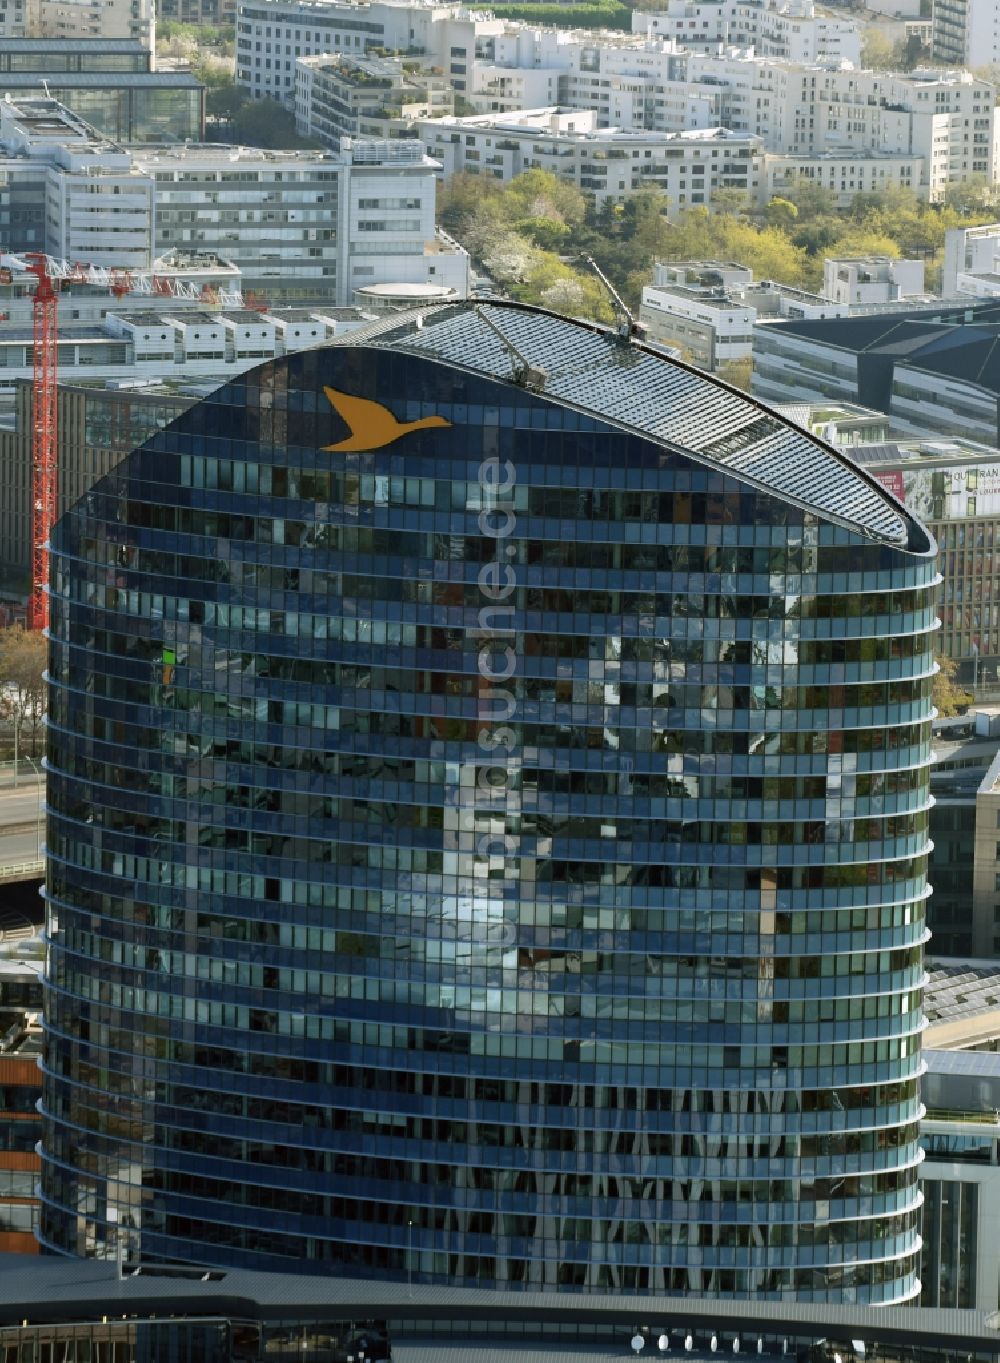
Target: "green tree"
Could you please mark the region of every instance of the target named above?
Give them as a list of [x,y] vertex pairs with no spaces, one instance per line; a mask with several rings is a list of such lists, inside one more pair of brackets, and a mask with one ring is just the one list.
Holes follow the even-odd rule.
[[770,200],[765,209],[765,220],[768,226],[788,231],[797,220],[799,216],[799,210],[798,206],[786,198],[775,196]]
[[932,701],[940,717],[945,718],[953,716],[962,711],[974,700],[973,695],[960,688],[955,681],[957,666],[955,661],[940,655],[935,655],[935,662],[939,668],[932,681]]
[[192,66],[192,73],[206,86],[206,113],[209,118],[226,122],[230,122],[248,98],[246,91],[235,84],[234,74],[231,70],[221,69],[215,62]]
[[528,218],[548,218],[563,223],[580,225],[585,219],[587,206],[585,197],[574,185],[549,172],[538,169],[531,169],[520,174],[510,181],[502,195],[502,207],[505,217],[511,222]]
[[243,102],[233,116],[230,125],[234,140],[247,145],[264,148],[298,149],[316,145],[296,132],[294,114],[279,103],[269,98]]
[[716,373],[721,380],[747,392],[751,390],[752,368],[752,357],[747,356],[742,358],[724,362],[718,366]]
[[18,624],[0,631],[0,714],[6,722],[17,729],[22,753],[34,755],[38,753],[42,719],[46,703],[46,686],[43,675],[47,662],[47,641],[42,631],[28,631]]
[[865,28],[862,40],[861,63],[863,68],[873,70],[891,70],[898,60],[898,54],[894,42],[880,29],[870,22]]

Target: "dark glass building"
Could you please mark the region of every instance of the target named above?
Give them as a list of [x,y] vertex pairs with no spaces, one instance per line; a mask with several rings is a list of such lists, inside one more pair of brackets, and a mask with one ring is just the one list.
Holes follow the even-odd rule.
[[152,436],[65,515],[54,534],[48,803],[49,952],[41,1236],[51,1250],[112,1255],[119,1235],[145,1259],[312,1270],[506,1288],[673,1292],[888,1304],[917,1294],[920,1040],[935,562],[928,534],[872,477],[748,398],[629,339],[521,306],[488,302],[413,313],[247,373]]

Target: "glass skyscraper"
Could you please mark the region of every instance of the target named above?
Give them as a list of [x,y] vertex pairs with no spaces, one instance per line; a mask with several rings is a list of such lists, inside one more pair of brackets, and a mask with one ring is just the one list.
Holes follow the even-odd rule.
[[42,1242],[61,1253],[111,1254],[120,1236],[144,1259],[328,1271],[496,1287],[717,1293],[886,1304],[914,1296],[919,1245],[918,1122],[935,556],[927,533],[871,476],[755,402],[635,341],[526,307],[489,302],[393,317],[339,343],[267,364],[218,390],[130,455],[59,522],[53,543]]

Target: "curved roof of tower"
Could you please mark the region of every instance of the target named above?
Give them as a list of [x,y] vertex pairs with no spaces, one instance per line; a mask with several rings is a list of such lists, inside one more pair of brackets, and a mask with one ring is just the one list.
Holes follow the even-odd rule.
[[932,540],[922,525],[873,477],[846,456],[738,390],[671,358],[656,346],[621,339],[613,330],[520,304],[493,300],[447,304],[397,313],[336,340],[333,345],[376,347],[414,354],[495,379],[517,382],[516,369],[522,365],[544,372],[543,396],[676,450],[879,541],[919,553],[929,552]]

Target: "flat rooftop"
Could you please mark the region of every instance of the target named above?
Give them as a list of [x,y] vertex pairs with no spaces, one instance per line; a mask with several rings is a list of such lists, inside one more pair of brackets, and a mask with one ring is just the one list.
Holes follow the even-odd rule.
[[948,964],[931,961],[928,966],[928,980],[925,988],[923,1006],[929,1025],[923,1036],[923,1046],[933,1050],[961,1049],[1000,1037],[1000,962],[967,961]]
[[[448,1352],[415,1353],[422,1322],[432,1340],[436,1321],[467,1322],[481,1342],[447,1344],[455,1363],[530,1363],[558,1354],[565,1341],[541,1338],[543,1329],[561,1325],[600,1333],[603,1340],[620,1339],[619,1347],[583,1342],[582,1359],[627,1356],[627,1340],[640,1322],[649,1333],[646,1356],[658,1355],[657,1334],[669,1329],[679,1347],[686,1332],[698,1332],[703,1349],[711,1333],[787,1335],[800,1341],[821,1337],[972,1354],[980,1358],[1000,1356],[1000,1335],[995,1316],[983,1311],[908,1306],[875,1308],[773,1300],[734,1300],[611,1293],[509,1292],[295,1274],[213,1269],[143,1268],[120,1279],[114,1261],[0,1255],[0,1324],[98,1321],[103,1316],[131,1319],[176,1317],[278,1321],[384,1321],[388,1326],[395,1356],[412,1363],[442,1363]],[[518,1337],[505,1340],[503,1332],[509,1324]]]
[[126,54],[144,54],[147,50],[139,39],[126,38],[81,37],[65,38],[35,38],[1,37],[0,42],[0,54],[9,53],[49,54],[64,53],[75,55],[92,53],[121,55]]
[[[114,89],[181,88],[202,91],[203,85],[189,72],[50,71],[44,74],[49,86],[56,91],[67,89]],[[3,71],[0,75],[0,84],[5,91],[26,90],[37,92],[41,75],[36,71]]]

